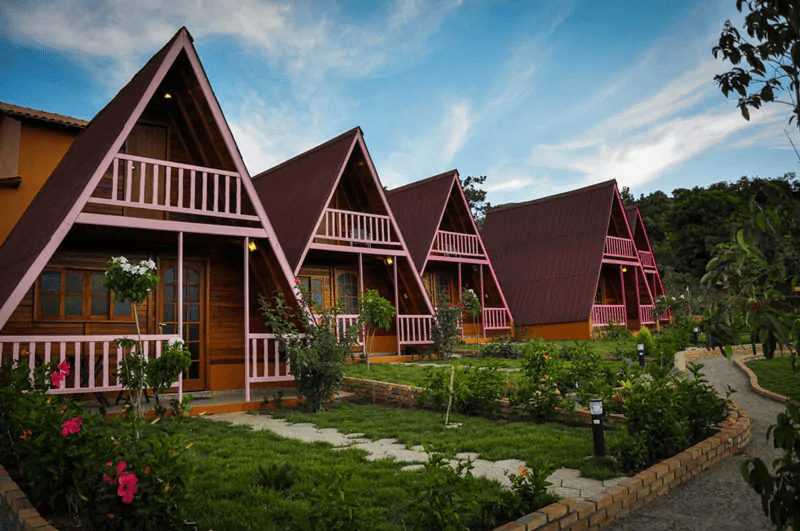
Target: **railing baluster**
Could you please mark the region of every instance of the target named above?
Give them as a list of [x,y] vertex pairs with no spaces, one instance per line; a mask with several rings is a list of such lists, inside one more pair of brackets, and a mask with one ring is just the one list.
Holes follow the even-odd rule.
[[219,190],[219,174],[214,173],[214,186],[213,201],[213,205],[212,212],[218,212]]
[[242,204],[241,197],[241,192],[242,180],[241,176],[236,179],[236,214],[239,215],[241,214],[241,208]]
[[195,198],[196,185],[195,180],[196,174],[195,170],[190,170],[190,209],[195,210],[196,199]]
[[183,198],[185,190],[184,185],[184,172],[183,168],[179,168],[178,175],[178,208],[183,208],[184,203]]
[[207,200],[208,192],[208,185],[207,181],[208,173],[204,171],[202,174],[202,200],[200,210],[204,211],[208,210]]
[[159,205],[158,196],[159,187],[158,183],[159,181],[158,177],[161,166],[156,163],[153,167],[153,172],[152,199],[151,204],[155,205]]
[[90,340],[89,345],[89,379],[87,387],[90,389],[95,387],[95,342]]
[[133,184],[133,167],[134,165],[132,160],[129,160],[127,165],[126,172],[125,202],[131,202],[131,191]]
[[119,159],[115,158],[112,161],[112,191],[111,200],[117,200],[118,174]]
[[230,176],[225,174],[225,189],[224,210],[225,214],[230,212]]
[[74,344],[75,359],[74,363],[75,379],[75,389],[80,389],[80,383],[81,361],[81,341],[75,341]]
[[165,170],[165,200],[164,202],[165,206],[172,206],[171,199],[171,167],[166,165]]
[[139,182],[139,196],[138,203],[144,203],[145,182],[146,178],[147,168],[147,163],[140,163]]
[[109,387],[109,375],[110,371],[109,362],[109,353],[110,341],[103,341],[103,365],[102,363],[103,370],[103,387]]

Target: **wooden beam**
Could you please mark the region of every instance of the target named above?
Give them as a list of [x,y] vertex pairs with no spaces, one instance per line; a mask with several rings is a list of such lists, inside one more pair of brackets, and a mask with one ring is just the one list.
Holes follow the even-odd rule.
[[202,223],[182,222],[170,220],[162,220],[138,218],[101,214],[84,213],[78,215],[74,223],[81,224],[143,229],[170,232],[183,232],[197,234],[203,234],[260,238],[267,238],[267,233],[263,228],[230,226],[226,225],[215,225]]
[[225,159],[216,142],[208,122],[204,117],[204,115],[193,89],[190,84],[190,80],[183,69],[179,69],[179,74],[184,82],[188,94],[199,116],[210,142],[220,164],[220,168],[227,166],[225,163],[230,161]]

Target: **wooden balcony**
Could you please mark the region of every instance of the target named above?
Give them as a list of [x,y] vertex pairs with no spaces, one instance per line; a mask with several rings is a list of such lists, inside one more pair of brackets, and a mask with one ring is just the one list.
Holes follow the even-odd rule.
[[504,308],[483,308],[482,313],[483,330],[493,330],[510,329],[511,325],[507,310]]
[[209,216],[238,220],[259,221],[258,215],[243,213],[243,202],[242,177],[239,173],[119,153],[113,160],[109,169],[110,183],[101,184],[93,196],[88,199],[89,203],[111,206],[128,207],[167,212]]
[[374,244],[389,245],[400,245],[398,238],[394,235],[392,229],[391,218],[387,215],[372,214],[360,212],[326,208],[318,231],[315,237],[350,242],[351,245],[370,245]]
[[640,324],[655,324],[655,307],[652,305],[642,305],[639,310],[640,320]]
[[484,257],[481,249],[478,236],[467,234],[438,230],[435,236],[432,251],[432,253],[441,254],[448,256],[475,257]]
[[645,268],[655,269],[656,265],[654,257],[652,252],[646,251],[638,251],[639,260]]
[[[113,341],[122,336],[112,335],[60,336],[54,335],[32,335],[28,336],[0,336],[0,366],[9,355],[12,360],[26,359],[32,375],[35,368],[53,361],[61,362],[66,361],[70,364],[70,374],[58,388],[49,389],[48,393],[63,395],[122,391],[123,387],[118,381],[116,375],[123,352]],[[143,353],[150,358],[157,358],[161,356],[163,343],[178,336],[172,335],[142,335]],[[178,389],[179,394],[182,393],[182,377],[175,385]]]
[[637,252],[633,242],[631,239],[608,236],[607,235],[605,243],[604,255],[612,257],[635,259],[637,258]]
[[433,322],[432,316],[428,315],[400,315],[398,318],[398,337],[400,345],[416,345],[431,344],[431,329]]
[[626,325],[627,321],[626,308],[624,305],[594,305],[591,312],[592,324],[597,327],[603,326],[607,326],[612,323]]

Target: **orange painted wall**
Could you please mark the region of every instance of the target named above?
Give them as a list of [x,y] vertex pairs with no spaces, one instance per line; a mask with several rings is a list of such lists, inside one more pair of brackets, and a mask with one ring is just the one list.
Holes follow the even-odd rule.
[[515,336],[518,339],[531,339],[535,337],[548,340],[589,340],[591,337],[591,327],[589,321],[584,321],[580,322],[563,323],[548,325],[524,326],[516,325]]
[[19,189],[0,189],[0,210],[3,214],[0,218],[0,245],[5,240],[28,206],[81,130],[56,128],[30,121],[23,121],[20,133],[19,160],[18,169],[22,180]]

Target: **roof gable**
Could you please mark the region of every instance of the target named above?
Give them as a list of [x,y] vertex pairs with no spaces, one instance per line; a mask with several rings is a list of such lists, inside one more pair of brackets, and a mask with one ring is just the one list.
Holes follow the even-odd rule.
[[491,259],[517,325],[544,324],[585,321],[589,318],[600,273],[606,237],[608,233],[614,200],[618,200],[615,181],[611,180],[570,192],[525,203],[502,206],[488,211],[482,234],[486,250]]
[[75,140],[0,249],[0,266],[5,282],[0,283],[0,328],[4,325],[13,310],[33,283],[73,224],[100,180],[177,58],[182,54],[187,58],[206,104],[210,110],[225,148],[236,169],[242,176],[243,190],[250,198],[288,283],[292,275],[264,211],[256,195],[240,154],[192,43],[192,39],[186,28],[181,28],[88,124],[85,129]]
[[454,180],[458,180],[458,170],[452,170],[387,192],[387,197],[403,233],[408,240],[408,247],[415,266],[420,273],[423,271],[437,231],[441,223],[449,199],[454,186]]

